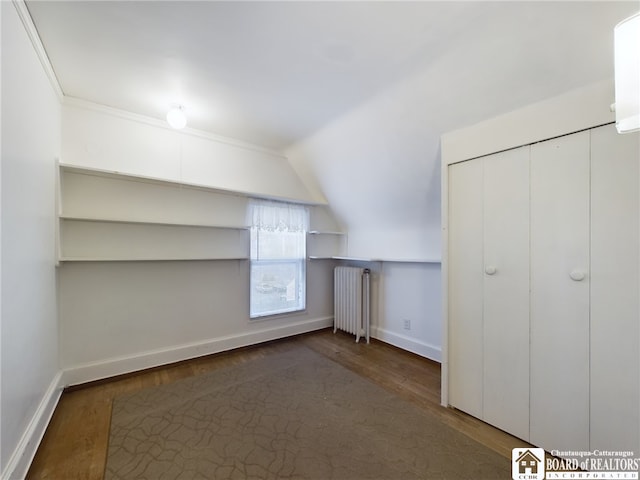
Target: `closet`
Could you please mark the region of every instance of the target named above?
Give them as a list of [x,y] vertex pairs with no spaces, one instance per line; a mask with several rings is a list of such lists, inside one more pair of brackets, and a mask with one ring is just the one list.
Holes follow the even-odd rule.
[[447,263],[448,357],[448,404],[547,450],[640,450],[639,417],[640,406],[639,305],[639,196],[640,134],[618,135],[611,124],[448,165]]
[[455,341],[450,342],[450,403],[463,410],[522,438],[528,438],[529,358],[529,280],[528,267],[529,243],[529,148],[521,148],[451,166],[449,174],[451,196],[449,206],[450,254],[450,338]]

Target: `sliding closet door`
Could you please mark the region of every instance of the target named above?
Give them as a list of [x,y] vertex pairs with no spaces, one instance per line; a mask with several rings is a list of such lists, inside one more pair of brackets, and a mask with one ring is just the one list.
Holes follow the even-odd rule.
[[529,150],[528,146],[484,157],[484,314],[484,383],[483,392],[484,420],[523,439],[528,439],[529,435]]
[[639,193],[640,134],[617,135],[614,125],[610,125],[591,130],[591,223],[592,227],[591,258],[591,449],[640,451],[639,426],[639,352],[638,345],[640,309],[638,296],[639,284]]
[[449,305],[449,401],[451,405],[474,416],[482,418],[482,404],[483,360],[482,349],[483,327],[482,315],[483,307],[483,254],[482,237],[483,233],[482,194],[482,161],[469,161],[448,167],[449,181]]
[[531,374],[530,442],[550,450],[589,450],[589,218],[589,157],[589,132],[582,132],[532,145],[531,152]]

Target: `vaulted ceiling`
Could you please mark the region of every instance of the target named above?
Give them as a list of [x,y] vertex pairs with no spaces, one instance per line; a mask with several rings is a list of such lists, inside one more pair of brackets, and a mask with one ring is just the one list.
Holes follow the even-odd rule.
[[[523,105],[612,75],[612,26],[637,8],[637,2],[387,2],[103,1],[27,1],[27,5],[65,95],[161,119],[172,102],[185,105],[191,127],[279,149],[303,139],[401,80],[428,69],[435,96],[451,98],[446,111],[435,109],[430,115],[432,125],[439,125],[445,115],[449,125],[465,125],[472,118]],[[477,89],[472,101],[454,102],[459,92]]]

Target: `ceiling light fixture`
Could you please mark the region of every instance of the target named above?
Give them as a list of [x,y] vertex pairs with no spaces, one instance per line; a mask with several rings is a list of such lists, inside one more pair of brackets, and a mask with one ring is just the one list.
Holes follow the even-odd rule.
[[181,129],[185,127],[187,122],[186,116],[184,112],[184,107],[181,105],[176,105],[171,107],[167,114],[166,118],[168,123],[172,128],[177,129]]
[[615,102],[616,126],[618,133],[626,133],[640,130],[640,11],[619,23],[614,27],[615,65]]

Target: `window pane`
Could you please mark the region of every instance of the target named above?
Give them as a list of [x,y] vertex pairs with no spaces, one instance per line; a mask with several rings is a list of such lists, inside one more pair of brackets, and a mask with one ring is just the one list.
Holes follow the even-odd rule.
[[286,260],[252,261],[251,268],[251,289],[250,293],[251,317],[262,316],[305,309],[304,270],[305,261],[301,260]]
[[251,318],[305,309],[305,296],[306,234],[308,227],[308,210],[304,206],[280,202],[252,200],[249,207],[251,247],[250,312]]
[[299,259],[305,257],[305,232],[297,232],[265,231],[254,228],[251,232],[251,257],[253,260],[274,259]]

